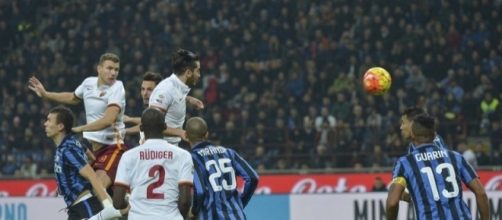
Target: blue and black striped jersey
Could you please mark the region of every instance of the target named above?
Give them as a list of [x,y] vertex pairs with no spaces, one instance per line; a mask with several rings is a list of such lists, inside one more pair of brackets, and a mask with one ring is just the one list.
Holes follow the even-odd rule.
[[[246,161],[241,157],[234,150],[220,146],[215,146],[208,142],[202,142],[193,147],[191,152],[195,170],[194,177],[194,198],[192,210],[193,214],[197,216],[199,220],[206,220],[221,219],[230,220],[247,219],[243,210],[251,198],[258,184],[258,175]],[[244,181],[244,187],[241,194],[237,189],[237,183],[236,176],[241,176]]]
[[[443,139],[440,135],[436,134],[435,139],[434,137],[433,143],[437,146],[441,148],[448,149],[448,147],[444,140]],[[408,154],[409,154],[413,151],[415,147],[413,143],[410,143],[408,147]]]
[[438,147],[436,144],[431,143],[418,146],[408,155],[399,158],[395,165],[393,172],[394,182],[404,183],[409,191],[415,207],[417,219],[452,219],[456,220],[463,219],[471,219],[471,214],[469,209],[462,199],[462,186],[461,181],[467,184],[478,177],[476,173],[472,168],[459,153]]
[[92,188],[91,183],[79,174],[80,169],[87,165],[87,158],[84,149],[76,137],[71,135],[67,135],[58,147],[55,153],[54,164],[54,170],[57,182],[59,193],[62,194],[67,205],[70,206],[84,190],[91,190]]

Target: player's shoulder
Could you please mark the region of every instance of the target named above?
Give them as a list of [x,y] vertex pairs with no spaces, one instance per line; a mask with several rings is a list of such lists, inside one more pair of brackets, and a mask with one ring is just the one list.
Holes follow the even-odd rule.
[[120,80],[116,80],[112,86],[112,88],[124,88],[123,82]]
[[450,155],[452,155],[454,157],[463,157],[461,153],[458,152],[453,150],[443,149],[445,151]]
[[94,76],[90,76],[86,78],[85,78],[82,83],[84,85],[92,85],[97,84],[98,80],[98,77]]
[[71,135],[70,135],[66,137],[65,138],[61,144],[61,146],[63,149],[64,150],[70,150],[85,151],[85,149],[81,144],[79,140],[75,137]]

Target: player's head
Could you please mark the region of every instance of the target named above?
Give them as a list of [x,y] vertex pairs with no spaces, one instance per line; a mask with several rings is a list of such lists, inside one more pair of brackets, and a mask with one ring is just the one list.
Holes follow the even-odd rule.
[[99,60],[97,67],[98,76],[99,80],[100,83],[108,85],[112,85],[116,80],[118,76],[120,64],[120,60],[118,56],[118,55],[111,53],[106,53],[102,54]]
[[199,117],[191,117],[187,122],[186,127],[186,131],[187,137],[190,143],[194,144],[200,141],[207,139],[208,133],[208,129],[207,124],[203,118]]
[[196,85],[200,78],[200,63],[198,55],[190,51],[182,49],[178,49],[172,56],[171,60],[171,64],[174,72],[178,77],[183,77],[187,80],[185,82],[187,86],[192,87]]
[[159,73],[151,72],[146,72],[143,76],[143,78],[141,86],[141,94],[143,101],[144,106],[148,106],[150,96],[154,89],[162,79],[162,77]]
[[414,117],[411,123],[411,134],[410,134],[413,141],[418,144],[425,143],[432,143],[435,137],[435,121],[432,117],[425,114],[421,114]]
[[407,139],[410,139],[411,137],[410,135],[411,129],[410,125],[414,117],[421,114],[426,114],[425,110],[423,108],[417,107],[411,107],[404,110],[401,116],[401,123],[400,127],[402,136]]
[[154,108],[147,108],[143,113],[141,119],[141,121],[140,130],[144,132],[145,136],[145,139],[156,138],[163,138],[163,131],[167,128],[165,123],[164,120],[164,114],[158,110]]
[[58,106],[51,109],[48,114],[46,120],[44,124],[46,134],[48,138],[53,138],[60,134],[65,135],[71,133],[74,121],[74,117],[71,110],[63,106]]

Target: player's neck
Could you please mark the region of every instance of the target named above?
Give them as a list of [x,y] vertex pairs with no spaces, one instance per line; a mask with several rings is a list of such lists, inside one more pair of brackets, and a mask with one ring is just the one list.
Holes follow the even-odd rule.
[[66,135],[65,133],[60,133],[58,134],[52,138],[52,139],[56,146],[59,146]]
[[186,86],[187,79],[186,74],[182,74],[184,75],[176,75],[180,81],[182,81]]
[[164,137],[164,135],[163,134],[147,135],[145,133],[145,140],[152,139],[163,139]]

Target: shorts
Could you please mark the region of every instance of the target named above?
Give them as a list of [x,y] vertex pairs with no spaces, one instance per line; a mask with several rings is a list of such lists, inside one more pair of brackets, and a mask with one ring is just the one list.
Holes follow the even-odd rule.
[[68,220],[80,220],[85,218],[89,218],[98,213],[103,209],[101,202],[94,196],[90,197],[90,198],[80,202],[74,205],[69,207],[67,212],[68,216]]
[[94,152],[93,152],[96,158],[97,159],[93,162],[92,166],[94,170],[103,170],[107,173],[110,178],[112,183],[114,182],[119,161],[122,155],[128,148],[125,144],[114,144],[112,145],[105,145],[100,149]]

